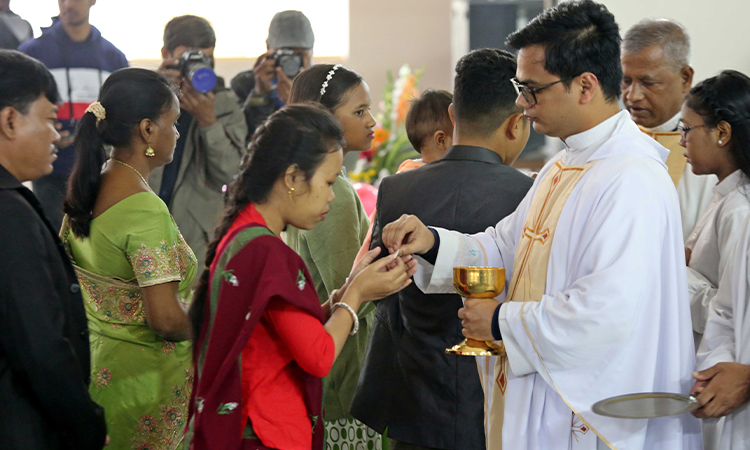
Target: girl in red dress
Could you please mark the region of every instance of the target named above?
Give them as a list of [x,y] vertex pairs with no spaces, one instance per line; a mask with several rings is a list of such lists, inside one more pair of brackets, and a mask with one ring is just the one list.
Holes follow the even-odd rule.
[[185,449],[266,449],[293,450],[322,449],[321,378],[327,374],[349,335],[356,333],[358,324],[356,312],[362,303],[385,297],[407,286],[415,269],[411,258],[384,258],[370,265],[379,250],[373,250],[352,272],[346,284],[321,307],[309,274],[301,258],[279,239],[279,234],[288,224],[306,230],[323,220],[334,197],[332,188],[342,164],[344,139],[341,126],[330,113],[315,105],[292,105],[277,111],[256,131],[237,177],[230,187],[226,214],[207,252],[208,269],[203,272],[190,313],[194,331],[195,380]]

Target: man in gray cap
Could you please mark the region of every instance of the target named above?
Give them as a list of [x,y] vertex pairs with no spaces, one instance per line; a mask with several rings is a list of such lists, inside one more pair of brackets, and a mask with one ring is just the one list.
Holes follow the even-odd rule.
[[240,73],[231,82],[232,88],[242,103],[248,129],[248,141],[257,126],[271,114],[288,103],[292,81],[299,72],[310,65],[313,52],[314,34],[309,20],[301,11],[288,10],[277,13],[271,21],[267,41],[267,52],[261,55],[256,62],[253,70]]

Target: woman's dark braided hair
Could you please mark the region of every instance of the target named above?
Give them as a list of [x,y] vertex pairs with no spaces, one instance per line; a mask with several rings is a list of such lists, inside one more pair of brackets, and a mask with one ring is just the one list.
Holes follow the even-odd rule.
[[222,222],[217,228],[213,239],[207,248],[206,265],[198,282],[190,312],[194,340],[199,339],[206,304],[208,300],[209,268],[216,256],[218,244],[228,231],[234,221],[250,203],[261,204],[267,201],[277,180],[284,176],[289,166],[296,165],[303,173],[306,180],[310,180],[329,152],[336,151],[345,145],[343,131],[338,121],[321,105],[313,103],[286,106],[273,114],[255,132],[247,151],[242,160],[240,170],[228,188],[227,204]]
[[707,79],[692,88],[685,100],[687,106],[701,116],[708,127],[715,128],[722,120],[731,126],[730,154],[738,168],[744,173],[746,177],[750,178],[750,77],[734,70],[725,70],[718,75]]

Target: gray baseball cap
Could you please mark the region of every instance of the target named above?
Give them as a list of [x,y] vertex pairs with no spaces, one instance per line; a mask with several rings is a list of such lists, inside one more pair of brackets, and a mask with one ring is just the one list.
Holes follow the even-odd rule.
[[309,20],[302,12],[294,10],[289,10],[276,13],[270,24],[268,33],[267,44],[270,49],[295,48],[312,49],[314,45],[314,34]]

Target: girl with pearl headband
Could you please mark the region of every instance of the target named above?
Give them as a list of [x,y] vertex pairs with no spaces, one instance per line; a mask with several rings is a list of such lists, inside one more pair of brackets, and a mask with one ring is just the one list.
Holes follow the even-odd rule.
[[[358,196],[342,169],[333,187],[337,198],[332,202],[327,220],[316,228],[308,231],[290,228],[283,235],[284,241],[301,256],[310,270],[320,301],[324,302],[333,291],[343,285],[369,229],[369,220]],[[336,117],[344,130],[345,144],[343,148],[344,153],[367,151],[371,148],[376,122],[370,112],[371,102],[368,85],[359,74],[341,65],[317,64],[303,71],[293,81],[289,103],[319,102]],[[351,448],[381,448],[381,437],[373,430],[354,419],[349,411],[367,346],[370,328],[374,318],[375,309],[374,304],[366,304],[358,312],[361,330],[357,337],[348,342],[330,373],[324,381],[326,387],[323,404],[329,449],[336,445],[340,448],[347,442]]]

